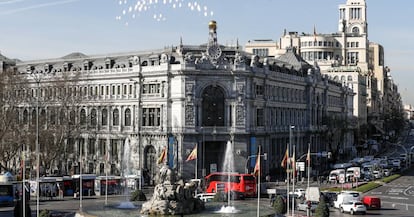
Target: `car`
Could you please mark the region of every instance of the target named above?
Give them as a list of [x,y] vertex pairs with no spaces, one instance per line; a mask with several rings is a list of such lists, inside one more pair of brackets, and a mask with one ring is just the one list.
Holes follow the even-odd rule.
[[382,172],[378,170],[374,170],[372,173],[372,174],[374,178],[375,179],[379,179],[383,177],[383,176]]
[[308,202],[309,202],[311,206],[310,208],[311,212],[314,212],[315,211],[317,206],[318,206],[319,202],[315,201],[304,201],[302,202],[297,204],[297,207],[296,205],[297,210],[302,211],[307,211],[308,205],[309,207]]
[[351,214],[352,215],[359,213],[364,214],[366,214],[366,210],[367,210],[365,205],[360,201],[350,201],[348,202],[342,203],[340,206],[340,212],[342,213],[347,212]]
[[362,198],[362,202],[367,208],[368,209],[381,209],[381,199],[379,197],[373,196],[365,196]]
[[392,161],[392,165],[394,169],[399,170],[401,169],[401,161],[399,159],[395,159]]
[[295,198],[299,198],[304,197],[306,192],[305,190],[301,188],[296,188],[294,192],[289,192],[289,195],[293,195]]
[[392,174],[392,168],[386,168],[384,169],[383,170],[384,176],[388,177],[389,176]]
[[194,196],[197,198],[198,198],[204,202],[209,202],[213,200],[215,196],[216,193],[201,193]]

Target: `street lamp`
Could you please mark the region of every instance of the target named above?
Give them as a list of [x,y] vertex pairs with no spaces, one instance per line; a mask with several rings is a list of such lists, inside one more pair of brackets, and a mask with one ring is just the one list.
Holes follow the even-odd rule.
[[[134,86],[134,98],[136,98],[137,102],[136,112],[134,112],[135,114],[135,121],[137,133],[137,138],[138,140],[136,144],[138,147],[137,146],[138,154],[138,166],[139,190],[143,189],[142,188],[142,178],[143,174],[142,167],[143,161],[141,157],[141,146],[142,148],[141,134],[140,129],[141,125],[139,122],[139,117],[141,98],[141,90],[138,85],[140,84],[140,82],[134,79],[130,78],[129,81],[133,82]],[[142,81],[143,79],[139,76],[138,78]],[[145,179],[144,182],[145,184]]]
[[[290,180],[289,177],[290,171],[289,171],[291,166],[290,165],[290,161],[287,165],[287,198],[287,216],[289,216],[289,184]],[[290,125],[289,130],[289,145],[288,150],[289,154],[288,158],[290,158],[290,155],[292,152],[291,148],[292,144],[292,140],[293,130],[295,127],[294,125]],[[292,214],[294,214],[294,207],[292,207]],[[293,201],[292,204],[293,206]],[[294,202],[294,199],[293,200]]]
[[205,177],[206,176],[205,161],[205,128],[203,127],[201,127],[202,133],[202,177]]
[[40,156],[39,137],[39,105],[40,85],[40,75],[36,74],[32,71],[31,74],[36,83],[36,139],[35,143],[36,161],[36,216],[39,216],[39,194],[40,188],[39,184],[40,174]]

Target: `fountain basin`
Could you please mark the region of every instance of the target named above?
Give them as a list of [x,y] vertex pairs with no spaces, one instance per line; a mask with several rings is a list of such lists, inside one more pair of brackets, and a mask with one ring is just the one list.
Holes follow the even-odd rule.
[[[249,199],[234,201],[232,206],[238,211],[235,213],[219,213],[222,207],[226,205],[221,202],[209,202],[205,203],[205,210],[201,211],[200,213],[196,214],[184,215],[187,217],[249,217],[256,216],[257,206],[257,201],[253,198],[249,198]],[[115,203],[112,205],[99,208],[100,207],[87,207],[85,213],[93,216],[102,217],[112,216],[123,217],[149,217],[149,215],[140,214],[141,206],[143,202],[133,202],[136,207],[135,209],[120,209],[116,207],[120,204],[119,203]],[[268,205],[268,202],[264,201],[260,206],[260,216],[263,217],[274,216],[275,212],[273,208]]]

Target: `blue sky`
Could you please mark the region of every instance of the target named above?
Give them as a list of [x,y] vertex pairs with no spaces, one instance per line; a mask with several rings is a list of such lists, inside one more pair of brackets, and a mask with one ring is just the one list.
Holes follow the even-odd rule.
[[[156,49],[179,44],[181,36],[185,44],[201,44],[207,42],[208,36],[207,22],[213,19],[218,23],[218,41],[222,44],[234,44],[237,39],[242,46],[251,39],[269,39],[278,40],[284,30],[312,33],[314,25],[319,33],[332,33],[337,31],[339,4],[345,4],[346,0],[200,0],[196,1],[178,0],[146,0],[146,11],[144,6],[134,8],[138,0],[0,0],[0,52],[7,57],[25,60],[54,58],[63,56],[73,52],[81,52],[87,55]],[[414,0],[367,0],[368,12],[369,40],[383,45],[385,50],[385,63],[391,68],[391,72],[405,103],[414,105],[414,66],[411,62],[414,56],[414,12]]]

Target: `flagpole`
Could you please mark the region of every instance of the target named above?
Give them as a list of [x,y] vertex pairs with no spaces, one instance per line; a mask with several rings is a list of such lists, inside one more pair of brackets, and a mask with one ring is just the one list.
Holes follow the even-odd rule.
[[308,165],[308,170],[307,185],[308,190],[310,186],[310,143],[308,143],[308,154],[307,158],[309,159],[307,159],[308,163],[307,161]]
[[[296,173],[295,169],[296,171],[295,158],[295,145],[293,145],[292,162],[293,160],[292,165],[292,191],[294,195],[295,193],[295,177]],[[295,197],[293,197],[292,200],[292,216],[296,215],[295,214]]]
[[260,215],[260,191],[261,187],[260,189],[261,172],[261,145],[259,145],[259,149],[258,154],[256,157],[257,157],[258,165],[258,182],[257,193],[258,197],[257,202],[257,217],[261,216]]
[[25,147],[24,149],[25,145],[23,143],[22,146],[22,197],[23,203],[22,201],[23,207],[23,217],[26,217],[26,196],[25,179]]
[[196,147],[197,153],[196,152],[197,156],[196,154],[195,169],[195,179],[199,178],[198,177],[198,172],[197,174],[198,170],[198,143],[196,143]]
[[106,179],[105,186],[105,205],[107,205],[108,199],[108,173],[109,165],[108,167],[109,161],[109,152],[108,148],[109,148],[107,144],[106,153],[106,157],[105,161],[106,159],[105,167],[106,165],[105,172]]
[[[290,173],[289,175],[290,161],[290,154],[288,151],[288,155],[286,164],[286,168],[287,182],[287,216],[289,216],[290,211],[289,209],[290,205],[289,207],[290,202],[289,191]],[[288,150],[289,150],[290,145],[289,143]]]

